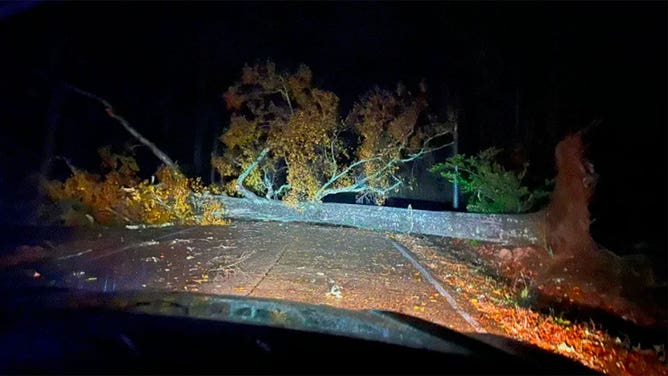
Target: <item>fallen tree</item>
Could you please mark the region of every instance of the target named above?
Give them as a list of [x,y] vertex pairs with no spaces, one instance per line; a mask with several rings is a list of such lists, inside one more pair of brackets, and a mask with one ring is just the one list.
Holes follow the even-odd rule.
[[331,225],[340,225],[373,230],[400,233],[422,234],[488,241],[509,244],[525,245],[530,244],[544,244],[544,212],[525,214],[484,214],[419,210],[409,208],[399,208],[369,205],[305,202],[294,206],[278,201],[258,201],[221,195],[217,197],[225,208],[225,217],[246,220],[261,220],[291,222],[304,222]]
[[[171,158],[115,112],[108,101],[71,85],[71,90],[102,103],[109,116],[116,120],[136,139],[151,150],[164,163],[158,184],[138,179],[135,168],[124,168],[135,163],[133,159],[112,154],[105,148],[100,154],[111,170],[103,177],[72,169],[73,176],[64,183],[50,182],[47,193],[53,200],[82,202],[89,219],[104,223],[171,222],[185,224],[208,223],[225,223],[226,218],[257,220],[292,221],[348,226],[399,233],[427,234],[519,244],[543,242],[543,214],[513,215],[486,215],[466,213],[437,212],[376,206],[321,203],[325,196],[342,193],[356,193],[359,199],[381,204],[389,194],[405,182],[397,173],[401,165],[414,161],[433,151],[449,146],[452,141],[448,137],[456,125],[456,117],[451,113],[447,121],[439,123],[427,117],[430,122],[418,121],[427,107],[424,84],[420,84],[420,94],[416,97],[401,89],[394,93],[377,89],[363,95],[344,120],[338,116],[338,98],[332,93],[312,87],[310,70],[303,65],[295,74],[278,73],[272,63],[245,67],[240,82],[228,89],[224,99],[233,114],[230,126],[220,139],[227,148],[222,156],[213,158],[212,164],[224,179],[228,193],[242,198],[213,194],[198,183],[185,178]],[[212,200],[221,205],[211,206]]]
[[346,117],[340,117],[338,108],[339,100],[334,93],[313,87],[311,70],[303,65],[294,73],[277,72],[274,63],[244,67],[240,81],[228,89],[224,96],[228,110],[232,112],[230,124],[220,139],[225,146],[223,155],[212,158],[212,164],[221,176],[227,193],[256,201],[261,199],[280,200],[292,205],[303,202],[320,202],[326,196],[343,193],[355,193],[360,200],[382,204],[386,197],[406,182],[398,173],[401,166],[419,159],[427,154],[453,144],[451,135],[456,123],[456,117],[451,113],[446,121],[438,122],[424,113],[427,108],[425,84],[421,84],[418,95],[412,95],[404,90],[393,92],[375,89],[362,96]]
[[145,137],[122,116],[115,112],[110,102],[90,92],[68,85],[70,90],[95,100],[103,105],[107,114],[119,123],[135,139],[145,146],[163,163],[152,176],[150,181],[141,179],[138,174],[139,166],[132,154],[118,154],[111,151],[111,147],[103,147],[97,150],[102,162],[103,174],[94,174],[77,168],[65,157],[54,158],[65,162],[72,175],[64,181],[49,180],[48,176],[41,176],[41,190],[46,199],[36,214],[37,222],[49,224],[63,224],[69,226],[76,226],[96,224],[113,225],[123,224],[128,225],[153,225],[176,224],[223,225],[229,223],[224,217],[224,209],[219,201],[211,200],[210,191],[218,192],[214,187],[205,187],[199,178],[189,178],[184,175],[174,161],[156,145]]

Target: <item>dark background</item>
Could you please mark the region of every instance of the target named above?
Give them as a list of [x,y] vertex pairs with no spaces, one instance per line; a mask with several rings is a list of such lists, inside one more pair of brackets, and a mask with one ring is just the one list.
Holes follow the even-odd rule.
[[[100,164],[95,149],[108,143],[120,149],[130,137],[96,102],[69,91],[68,83],[104,97],[139,130],[168,153],[189,173],[209,179],[209,158],[217,135],[221,134],[229,118],[221,94],[238,78],[243,64],[272,59],[280,69],[294,70],[303,62],[312,68],[316,85],[335,92],[341,98],[344,115],[358,96],[375,85],[393,90],[399,80],[415,91],[418,82],[425,78],[432,111],[443,117],[449,105],[460,109],[460,152],[471,154],[492,145],[503,147],[530,162],[533,182],[554,176],[554,146],[564,135],[600,121],[587,135],[588,155],[600,177],[591,206],[594,238],[617,253],[646,252],[666,257],[666,34],[666,3],[556,3],[200,3],[116,2],[64,3],[39,2],[26,4],[0,3],[0,194],[4,208],[34,195],[34,172],[47,172],[54,177],[63,177],[63,166],[45,164],[44,159],[58,154],[70,158],[75,165],[95,170]],[[158,164],[146,150],[138,149],[144,173],[150,174]],[[5,211],[4,221],[13,221],[6,216],[21,216],[21,212]]]

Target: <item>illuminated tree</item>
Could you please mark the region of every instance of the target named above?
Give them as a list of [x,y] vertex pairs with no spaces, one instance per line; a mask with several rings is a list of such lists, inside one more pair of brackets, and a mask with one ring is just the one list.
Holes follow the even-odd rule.
[[223,155],[212,159],[212,163],[226,182],[226,192],[257,200],[259,194],[269,199],[281,199],[292,204],[303,201],[319,201],[329,195],[348,192],[373,198],[379,204],[391,192],[404,183],[397,173],[401,165],[419,158],[432,151],[447,146],[441,138],[452,131],[455,119],[439,124],[430,124],[428,128],[419,126],[418,118],[427,105],[424,98],[415,98],[376,89],[362,97],[345,119],[341,119],[338,110],[338,98],[334,93],[313,87],[311,70],[303,65],[294,73],[279,73],[272,62],[263,65],[245,66],[240,81],[228,89],[224,96],[228,110],[233,111],[229,128],[220,138],[226,149]]
[[[67,225],[77,225],[98,223],[103,225],[126,224],[137,224],[156,225],[168,223],[190,225],[223,225],[229,223],[224,217],[224,209],[221,203],[213,198],[216,191],[204,186],[199,178],[188,178],[178,171],[164,165],[159,168],[154,175],[156,181],[141,180],[138,175],[139,168],[133,156],[112,153],[110,147],[103,147],[98,150],[105,174],[99,175],[80,170],[65,160],[73,175],[63,182],[56,180],[43,180],[41,187],[50,204],[45,205],[45,211],[54,206],[58,208],[53,216],[58,216],[61,223]],[[44,218],[49,221],[54,218]]]
[[[137,223],[153,225],[171,223],[213,225],[222,225],[228,223],[224,217],[224,209],[219,201],[213,199],[213,195],[220,193],[217,187],[204,188],[200,178],[187,178],[169,156],[130,125],[128,121],[116,112],[108,101],[96,95],[67,84],[71,90],[101,103],[109,116],[121,124],[135,139],[148,148],[163,164],[153,176],[150,183],[146,180],[142,181],[138,175],[139,167],[133,155],[112,154],[110,146],[98,149],[105,175],[101,176],[78,169],[65,158],[60,157],[70,169],[72,176],[62,182],[55,180],[50,181],[44,175],[41,187],[46,198],[49,202],[45,205],[46,219],[53,214],[59,217],[65,225],[75,225],[99,223],[108,225],[122,223],[130,224]],[[55,207],[55,213],[48,213],[50,207]],[[157,177],[159,183],[154,184],[153,177]]]

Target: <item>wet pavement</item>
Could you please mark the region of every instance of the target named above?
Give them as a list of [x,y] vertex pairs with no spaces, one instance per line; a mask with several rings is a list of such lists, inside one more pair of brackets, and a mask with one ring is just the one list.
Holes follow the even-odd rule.
[[[38,255],[35,259],[3,264],[6,270],[44,285],[107,292],[134,290],[186,291],[216,294],[272,298],[355,309],[378,309],[395,311],[423,318],[462,332],[479,332],[483,329],[470,321],[479,315],[447,286],[436,286],[415,264],[399,251],[387,234],[343,227],[319,226],[300,223],[254,222],[238,221],[228,226],[147,228],[141,229],[86,229],[50,240],[32,240],[36,245],[20,250]],[[4,283],[20,283],[15,277],[5,278]]]

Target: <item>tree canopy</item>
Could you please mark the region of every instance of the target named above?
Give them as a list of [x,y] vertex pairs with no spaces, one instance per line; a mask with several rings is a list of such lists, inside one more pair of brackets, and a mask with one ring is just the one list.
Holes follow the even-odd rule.
[[416,97],[404,91],[392,92],[376,88],[361,96],[347,115],[342,117],[339,111],[339,98],[332,92],[314,87],[311,70],[303,64],[293,73],[277,71],[275,64],[269,61],[264,64],[247,65],[243,68],[241,79],[228,89],[224,95],[227,108],[232,113],[229,126],[220,138],[225,147],[223,155],[212,157],[212,164],[222,177],[228,194],[236,194],[256,200],[263,196],[268,199],[280,199],[292,204],[305,201],[320,201],[328,195],[347,192],[366,197],[379,204],[392,192],[405,183],[398,173],[400,166],[450,144],[443,139],[454,130],[456,119],[451,115],[447,121],[426,123],[421,116],[427,107],[426,97],[423,89]]

